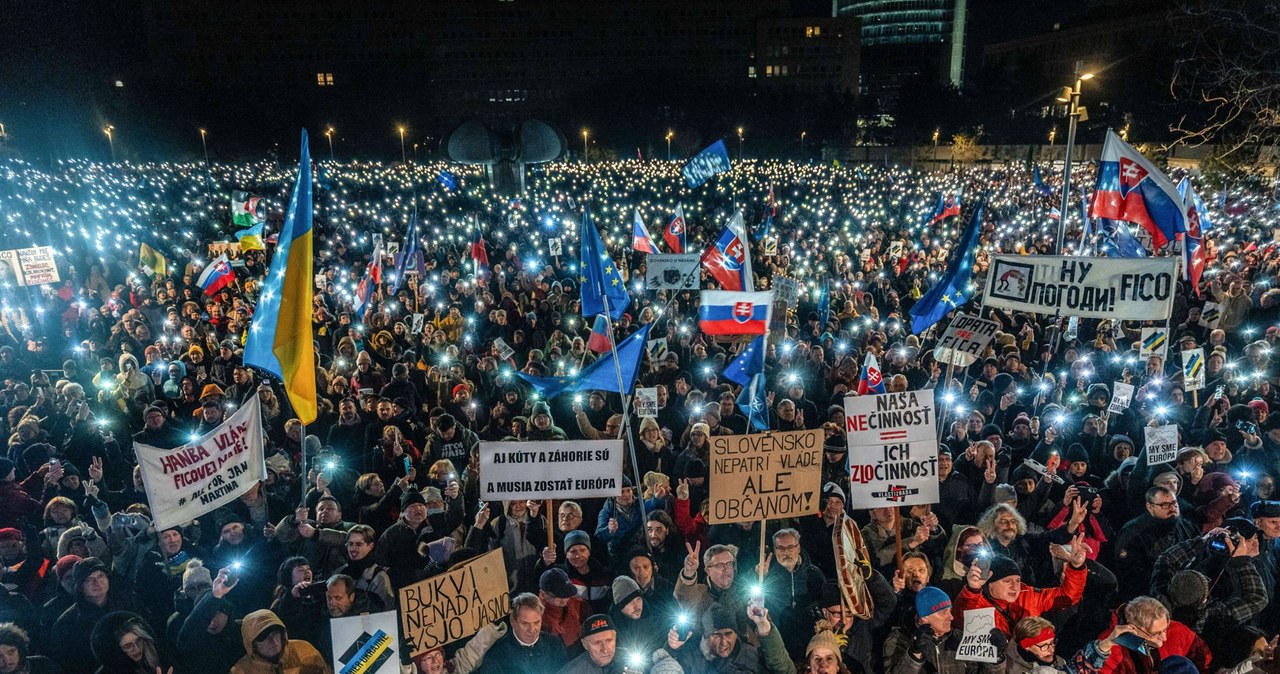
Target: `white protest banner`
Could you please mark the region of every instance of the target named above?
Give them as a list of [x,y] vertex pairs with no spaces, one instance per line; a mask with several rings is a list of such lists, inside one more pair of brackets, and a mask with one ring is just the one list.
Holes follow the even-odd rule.
[[992,340],[999,327],[999,323],[968,315],[959,315],[954,318],[938,341],[934,351],[935,358],[942,364],[966,367],[972,365],[985,350]]
[[1024,255],[994,255],[985,285],[983,305],[987,306],[1045,314],[1116,320],[1167,320],[1171,314],[1174,294],[1177,287],[1177,257],[1141,258],[1107,258]]
[[515,349],[508,345],[502,337],[496,337],[493,343],[495,348],[497,349],[499,358],[504,361],[510,359],[515,353]]
[[1203,347],[1194,349],[1181,351],[1181,355],[1183,367],[1183,389],[1188,392],[1203,389],[1205,385],[1204,352]]
[[549,255],[553,257],[559,257],[562,253],[562,241],[560,237],[548,238],[548,247]]
[[782,276],[773,278],[774,302],[784,302],[788,308],[793,309],[797,307],[799,299],[801,285],[798,280]]
[[987,663],[996,663],[999,659],[996,646],[991,642],[991,632],[995,627],[994,617],[995,607],[965,610],[963,616],[963,634],[955,656],[956,661],[963,661]]
[[658,408],[657,387],[637,387],[634,392],[632,404],[639,418],[656,418]]
[[934,393],[931,389],[887,394],[845,397],[846,427],[849,450],[850,478],[849,505],[855,509],[889,506],[931,504],[939,502],[939,485],[937,471],[938,450]]
[[1198,322],[1200,326],[1212,329],[1216,329],[1220,320],[1222,306],[1218,303],[1207,301],[1202,309],[1201,316]]
[[332,655],[337,671],[343,674],[399,674],[399,631],[396,610],[377,613],[330,619]]
[[816,514],[819,510],[822,470],[823,433],[821,429],[800,431],[778,431],[747,435],[717,436],[710,438],[709,523],[716,524],[770,520]]
[[594,441],[480,442],[480,462],[481,498],[485,500],[532,500],[587,498],[605,498],[617,496],[621,489],[623,446],[622,440],[598,440]]
[[470,636],[486,625],[504,619],[509,611],[508,577],[501,548],[497,548],[450,571],[402,588],[398,593],[401,631],[411,657]]
[[701,284],[699,264],[701,255],[697,254],[652,254],[646,257],[646,290],[699,289]]
[[1147,465],[1154,465],[1174,461],[1179,450],[1178,443],[1178,426],[1174,424],[1154,427],[1144,427],[1145,441],[1147,456]]
[[1123,413],[1130,406],[1133,396],[1135,388],[1133,385],[1117,381],[1112,386],[1113,395],[1108,408],[1108,413]]
[[259,401],[253,395],[237,412],[217,428],[189,443],[172,449],[163,449],[135,442],[134,446],[156,531],[184,524],[206,513],[231,503],[267,477]]
[[1164,359],[1168,346],[1168,330],[1164,328],[1143,328],[1141,331],[1141,347],[1139,356],[1144,360],[1152,356],[1157,356]]
[[11,278],[17,286],[29,286],[60,282],[60,276],[57,270],[54,248],[49,246],[37,246],[35,247],[0,251],[0,262],[10,267],[0,272],[6,280]]

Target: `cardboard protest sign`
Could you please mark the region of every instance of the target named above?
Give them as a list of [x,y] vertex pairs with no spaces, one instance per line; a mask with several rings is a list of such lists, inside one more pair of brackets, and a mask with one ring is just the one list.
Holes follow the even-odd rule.
[[989,663],[996,663],[999,658],[996,646],[991,642],[991,632],[995,627],[994,617],[995,607],[973,609],[964,611],[963,622],[963,634],[955,656],[956,660],[963,661]]
[[400,648],[399,633],[396,610],[377,613],[329,619],[333,660],[339,674],[398,674],[400,658],[399,653]]
[[594,441],[480,442],[480,493],[483,500],[501,500],[603,498],[617,496],[621,489],[623,446],[622,440],[598,440]]
[[1178,443],[1178,426],[1174,424],[1155,427],[1144,427],[1146,454],[1147,452],[1147,465],[1154,465],[1174,461],[1179,450]]
[[1188,392],[1203,389],[1205,385],[1205,360],[1203,348],[1188,350],[1181,351],[1183,367],[1183,389]]
[[934,350],[935,357],[940,364],[967,367],[974,363],[991,342],[999,327],[999,323],[968,315],[957,315],[948,326]]
[[1108,409],[1108,413],[1123,413],[1130,406],[1133,396],[1135,388],[1133,385],[1118,381],[1113,383],[1112,389],[1113,393]]
[[1146,359],[1152,356],[1157,356],[1164,360],[1167,351],[1169,334],[1167,329],[1162,328],[1143,328],[1141,332],[1141,343],[1140,358]]
[[139,443],[133,444],[157,531],[184,524],[206,513],[231,503],[267,477],[261,423],[260,403],[257,396],[251,396],[238,411],[217,428],[189,443],[172,449],[163,449]]
[[984,305],[1007,309],[1045,314],[1116,320],[1167,320],[1171,314],[1174,294],[1177,288],[1177,257],[1141,258],[1094,258],[1011,254],[993,256],[985,287]]
[[632,403],[638,417],[642,419],[647,418],[656,418],[658,408],[657,391],[657,387],[639,387],[635,389]]
[[797,517],[818,513],[821,487],[823,432],[819,429],[800,431],[772,432],[759,434],[710,437],[710,495],[709,522],[717,524]]
[[701,282],[699,265],[700,261],[700,254],[651,254],[646,259],[646,290],[681,290],[700,289]]
[[508,578],[501,547],[478,557],[450,571],[402,588],[398,593],[401,631],[411,658],[426,651],[469,637],[486,625],[500,620],[508,615],[510,609]]
[[937,471],[938,452],[935,403],[932,390],[845,397],[846,429],[849,451],[850,477],[849,504],[856,509],[891,506],[930,504],[939,502],[939,485]]

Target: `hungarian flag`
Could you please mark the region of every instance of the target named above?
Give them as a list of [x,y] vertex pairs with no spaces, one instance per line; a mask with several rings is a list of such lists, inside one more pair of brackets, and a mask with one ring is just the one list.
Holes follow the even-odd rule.
[[878,362],[875,356],[871,353],[867,353],[864,362],[859,380],[857,391],[857,395],[866,395],[869,393],[881,394],[886,392]]
[[233,224],[243,227],[248,227],[265,220],[265,216],[260,213],[261,198],[243,191],[232,191],[231,196],[231,211]]
[[600,314],[595,317],[591,333],[586,344],[586,347],[597,353],[603,353],[609,351],[612,347],[612,341],[606,318],[604,314]]
[[475,276],[481,276],[487,275],[489,266],[489,260],[486,247],[479,228],[474,229],[470,252],[475,268]]

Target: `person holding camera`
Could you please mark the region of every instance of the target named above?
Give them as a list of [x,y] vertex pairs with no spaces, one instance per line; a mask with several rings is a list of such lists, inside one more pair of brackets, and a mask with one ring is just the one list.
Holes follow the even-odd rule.
[[956,622],[956,616],[952,602],[945,592],[934,586],[925,586],[915,595],[916,618],[912,626],[899,626],[889,636],[884,644],[885,663],[890,674],[964,674],[974,664],[982,674],[1002,674],[1007,666],[1003,653],[1008,643],[1008,637],[998,629],[991,629],[991,642],[998,654],[998,663],[972,663],[956,660],[963,634]]
[[1087,547],[1081,533],[1071,539],[1070,548],[1054,544],[1050,544],[1050,555],[1065,562],[1059,587],[1043,588],[1024,586],[1022,580],[1022,570],[1015,560],[1000,554],[992,555],[988,560],[980,557],[971,564],[966,575],[966,584],[956,598],[953,610],[956,617],[962,618],[965,610],[990,607],[996,607],[995,617],[996,627],[1007,636],[1011,634],[1016,621],[1024,617],[1041,615],[1049,611],[1076,605],[1081,601],[1088,575],[1086,564]]
[[1211,644],[1215,638],[1254,620],[1268,604],[1268,593],[1262,577],[1253,560],[1259,553],[1258,529],[1248,519],[1232,518],[1200,537],[1176,544],[1157,558],[1151,579],[1151,592],[1171,607],[1173,618],[1204,635]]

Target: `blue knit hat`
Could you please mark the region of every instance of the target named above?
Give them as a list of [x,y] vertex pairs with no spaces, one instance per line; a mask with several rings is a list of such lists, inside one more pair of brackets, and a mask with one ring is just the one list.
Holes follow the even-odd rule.
[[566,552],[576,545],[583,545],[590,549],[591,547],[590,537],[586,532],[579,530],[574,530],[567,533],[564,538],[564,548]]
[[917,616],[923,618],[944,610],[950,610],[952,605],[950,597],[942,590],[933,586],[926,586],[916,593],[915,604]]

